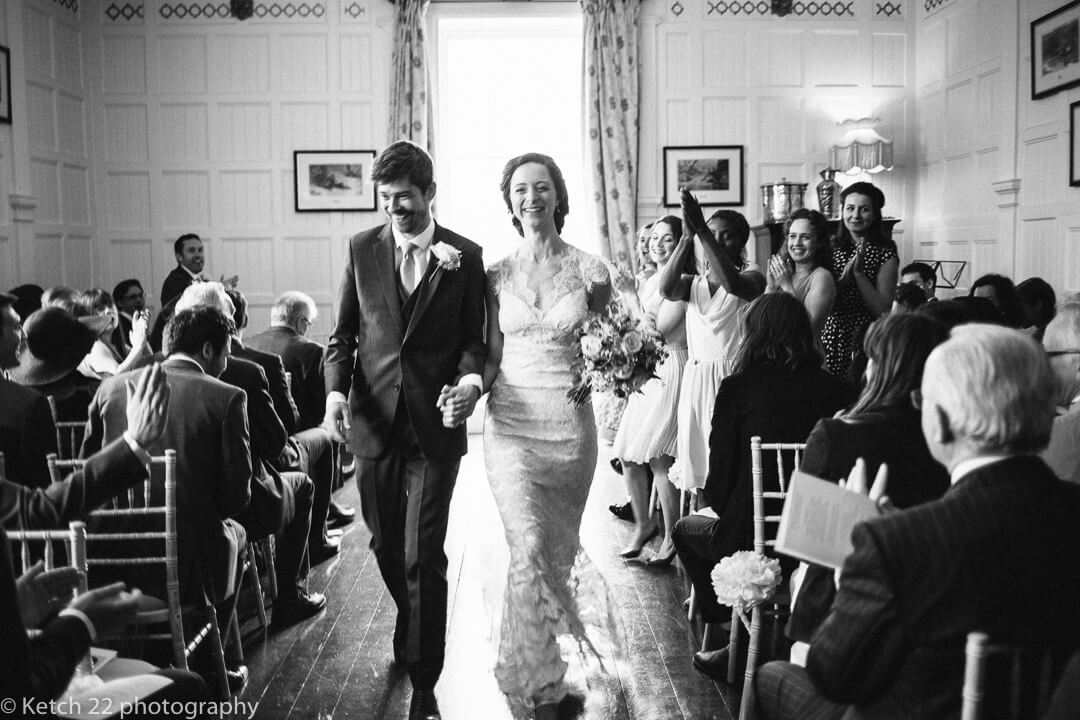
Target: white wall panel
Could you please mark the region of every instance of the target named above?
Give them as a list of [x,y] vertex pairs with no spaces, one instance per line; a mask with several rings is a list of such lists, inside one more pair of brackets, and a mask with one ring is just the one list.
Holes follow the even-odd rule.
[[[85,289],[96,286],[95,277],[94,247],[90,236],[84,235],[68,234],[64,239],[62,247],[64,278],[64,283],[71,287]],[[110,286],[107,290],[111,292]]]
[[162,159],[168,161],[199,161],[208,159],[208,109],[204,103],[163,103],[160,108],[160,118],[161,134],[155,140]]
[[1021,166],[1024,170],[1025,179],[1021,187],[1021,199],[1024,204],[1037,205],[1055,201],[1064,194],[1064,180],[1067,176],[1066,147],[1063,136],[1049,135],[1023,141],[1021,148]]
[[1072,222],[1067,222],[1064,234],[1064,253],[1058,253],[1058,258],[1063,280],[1060,285],[1055,285],[1059,298],[1068,293],[1074,293],[1080,290],[1080,217],[1073,216]]
[[742,144],[748,133],[748,101],[744,98],[720,97],[722,98],[705,98],[703,102],[704,143],[709,144]]
[[[334,261],[340,258],[332,257],[330,237],[306,236],[304,237],[284,237],[281,255],[282,261],[290,270],[291,280],[295,283],[295,287],[308,288],[312,291],[324,293],[333,292],[339,279],[338,274],[342,269]],[[287,287],[279,287],[274,290],[279,293],[292,288]]]
[[750,74],[752,84],[770,87],[794,87],[803,85],[803,71],[805,67],[802,48],[803,42],[802,33],[798,31],[766,31],[755,38],[755,42],[751,45],[752,67]]
[[60,91],[57,98],[57,113],[58,149],[63,153],[67,154],[85,156],[87,152],[85,136],[86,130],[86,123],[83,99]]
[[[858,45],[858,31],[816,31],[808,37],[808,56],[809,79],[812,84],[819,87],[853,87],[859,84],[861,70],[859,63],[852,63],[851,48]],[[875,68],[878,63],[875,52]]]
[[105,156],[108,161],[123,162],[145,162],[149,159],[147,106],[141,105],[109,105],[105,106],[104,133]]
[[101,272],[102,286],[110,290],[120,281],[129,278],[140,278],[146,292],[156,294],[158,287],[153,287],[149,281],[155,276],[155,266],[152,241],[148,238],[113,238],[108,241],[108,250],[106,256],[106,265]]
[[946,208],[950,214],[963,216],[973,214],[976,204],[974,196],[977,190],[977,185],[983,184],[976,180],[974,155],[968,154],[945,159],[945,185],[947,189]]
[[280,107],[280,130],[277,134],[281,142],[278,152],[279,157],[291,157],[294,150],[301,149],[324,149],[329,147],[328,106],[324,103],[282,103]]
[[270,157],[271,115],[269,104],[240,103],[218,105],[216,109],[217,117],[214,124],[215,130],[211,135],[213,157],[227,161],[244,160],[266,160]]
[[158,39],[158,61],[156,72],[161,93],[185,93],[198,94],[205,93],[207,89],[207,42],[205,37],[197,35],[164,35]]
[[212,38],[210,45],[211,91],[223,93],[265,93],[269,91],[269,37],[262,35],[258,36],[236,35],[221,35]]
[[28,74],[37,74],[48,77],[54,77],[53,58],[53,24],[52,19],[48,13],[25,2],[23,11],[24,15],[24,35],[25,61]]
[[327,88],[327,76],[328,56],[326,35],[287,35],[279,38],[279,46],[276,55],[280,76],[277,90],[285,92],[325,92]]
[[55,25],[56,78],[61,83],[70,87],[82,87],[82,53],[79,29],[65,21],[57,21]]
[[10,236],[6,235],[0,235],[0,287],[7,288],[12,288],[21,283],[20,282],[15,248]]
[[1001,122],[1001,115],[1005,107],[1003,95],[1004,91],[1003,84],[1004,78],[1000,68],[996,68],[991,71],[977,78],[977,96],[976,115],[978,139],[980,147],[991,141],[1000,134]]
[[210,225],[210,186],[208,172],[193,172],[167,171],[162,174],[162,221],[164,228],[183,231],[192,228],[203,228]]
[[56,111],[54,91],[50,88],[32,82],[27,84],[27,104],[30,142],[33,147],[55,150],[57,146],[56,131]]
[[998,198],[992,187],[992,182],[1001,177],[1001,153],[999,149],[995,148],[979,151],[976,155],[976,168],[975,173],[976,185],[975,204],[973,212],[978,215],[991,216],[996,212]]
[[107,216],[105,220],[110,228],[121,230],[147,230],[151,227],[150,206],[150,177],[148,172],[110,172],[106,185],[106,198]]
[[58,163],[50,159],[32,158],[31,163],[32,186],[38,201],[38,205],[36,209],[36,220],[43,222],[60,222],[59,177]]
[[917,34],[918,59],[917,66],[917,82],[920,87],[932,84],[941,80],[946,76],[946,40],[945,23],[938,18],[922,23]]
[[373,88],[372,72],[375,66],[372,55],[372,39],[366,35],[343,35],[340,39],[340,82],[341,90],[345,92],[370,93]]
[[937,160],[944,154],[946,126],[945,105],[945,97],[944,92],[937,91],[926,95],[919,98],[919,156],[921,160]]
[[717,30],[706,30],[702,33],[704,57],[703,70],[705,87],[742,86],[747,83],[747,63],[746,34],[742,32]]
[[972,143],[977,134],[976,127],[976,98],[974,82],[969,79],[947,88],[945,99],[945,111],[946,143],[949,149],[947,153],[955,152],[961,149],[971,150]]
[[61,198],[62,202],[61,215],[65,223],[69,225],[88,225],[90,221],[90,204],[89,173],[88,168],[65,164],[60,167]]
[[274,293],[274,250],[272,237],[223,237],[213,248],[214,265],[221,272],[241,274],[242,287],[248,297],[258,293]]
[[343,102],[341,106],[341,130],[342,148],[347,149],[380,149],[382,144],[377,141],[373,131],[375,127],[374,109],[371,102]]
[[665,136],[669,145],[689,145],[701,143],[701,138],[691,131],[692,118],[691,113],[691,103],[686,100],[671,100],[666,103],[666,120],[665,125],[666,131]]
[[693,68],[697,65],[692,63],[691,54],[692,41],[689,33],[682,33],[670,32],[665,35],[663,63],[666,79],[666,87],[670,90],[683,90],[691,87]]
[[1064,279],[1064,274],[1057,266],[1061,264],[1057,253],[1059,233],[1059,220],[1052,218],[1035,218],[1026,220],[1021,223],[1021,232],[1018,242],[1016,277],[1020,279],[1032,276],[1040,276],[1047,280],[1051,285],[1060,287]]
[[976,61],[976,35],[984,30],[981,25],[973,16],[976,6],[970,3],[965,5],[958,4],[947,21],[947,62],[946,71],[950,74],[960,73],[973,67]]
[[994,272],[1003,267],[1003,251],[1000,243],[996,237],[979,237],[970,242],[970,265],[966,270],[968,276],[961,278],[960,282],[965,288],[970,286],[971,282],[984,274]]
[[34,248],[34,268],[33,277],[35,282],[43,287],[59,284],[65,284],[63,273],[63,264],[61,234],[53,232],[44,232],[39,230],[35,233]]
[[227,227],[255,227],[271,225],[273,218],[272,176],[268,171],[226,171],[220,173],[218,177],[220,203],[216,204],[213,220],[216,225]]
[[127,35],[104,35],[102,44],[103,60],[102,80],[105,93],[146,93],[146,42],[144,37]]
[[873,33],[873,50],[872,83],[874,87],[904,87],[907,83],[907,75],[908,63],[907,57],[908,35],[901,33]]
[[803,102],[802,97],[759,97],[756,123],[759,131],[758,151],[764,156],[769,157],[804,153]]

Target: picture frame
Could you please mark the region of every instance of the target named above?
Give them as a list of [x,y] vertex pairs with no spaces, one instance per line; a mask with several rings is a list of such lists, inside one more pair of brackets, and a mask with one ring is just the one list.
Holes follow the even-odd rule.
[[1070,129],[1069,182],[1070,186],[1075,187],[1080,187],[1080,137],[1078,137],[1078,131],[1080,131],[1080,101],[1075,101],[1070,106],[1070,116],[1069,125]]
[[12,124],[11,74],[10,63],[10,50],[8,47],[0,46],[0,123],[8,124]]
[[663,206],[677,208],[680,204],[680,193],[683,188],[691,190],[701,206],[740,206],[744,204],[745,194],[745,177],[743,161],[744,145],[722,145],[718,146],[664,146],[663,151]]
[[370,178],[371,168],[376,156],[376,150],[334,150],[330,151],[296,150],[294,154],[294,192],[296,212],[371,211],[376,209],[375,187]]
[[1080,85],[1080,0],[1073,1],[1031,22],[1031,75],[1032,99],[1041,99],[1065,89]]

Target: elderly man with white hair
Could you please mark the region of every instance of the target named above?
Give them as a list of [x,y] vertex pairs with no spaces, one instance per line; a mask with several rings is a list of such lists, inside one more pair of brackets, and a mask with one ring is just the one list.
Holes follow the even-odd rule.
[[1051,469],[1062,479],[1080,483],[1080,295],[1072,295],[1059,306],[1055,316],[1045,328],[1043,344],[1057,382],[1057,416],[1054,421],[1049,444],[1042,456]]
[[828,616],[813,637],[805,669],[786,663],[769,663],[758,670],[756,692],[763,718],[902,720],[934,720],[960,717],[966,633],[979,629],[1000,640],[1080,646],[1080,487],[1057,479],[1037,454],[1047,443],[1054,414],[1055,383],[1045,353],[1033,340],[1017,331],[996,326],[974,324],[955,328],[950,339],[934,350],[927,362],[920,392],[912,400],[921,407],[921,427],[932,455],[950,471],[952,485],[941,499],[902,511],[889,512],[854,527],[853,550],[842,567],[837,595]]

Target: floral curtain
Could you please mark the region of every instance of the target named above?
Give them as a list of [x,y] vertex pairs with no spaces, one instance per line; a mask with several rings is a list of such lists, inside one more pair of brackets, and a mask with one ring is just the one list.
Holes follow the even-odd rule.
[[637,259],[634,249],[636,224],[639,87],[638,68],[638,36],[640,0],[579,0],[584,14],[584,46],[586,122],[590,185],[604,251],[619,268],[631,272],[636,271]]
[[433,148],[433,130],[424,29],[424,16],[429,0],[397,0],[395,15],[394,42],[392,58],[393,74],[391,82],[391,95],[388,143],[404,139],[411,141],[432,152]]

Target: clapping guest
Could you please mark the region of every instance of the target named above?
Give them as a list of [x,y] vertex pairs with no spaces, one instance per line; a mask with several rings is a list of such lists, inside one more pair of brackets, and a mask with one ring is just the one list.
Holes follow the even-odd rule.
[[861,343],[853,346],[853,338],[857,332],[878,317],[890,311],[897,280],[898,255],[896,244],[884,234],[881,212],[886,200],[882,191],[869,182],[856,182],[841,191],[842,221],[839,233],[832,243],[831,268],[838,289],[832,312],[828,315],[822,335],[827,367],[833,374],[853,380],[859,379],[849,375],[853,349],[860,353]]
[[[948,337],[948,330],[938,322],[920,314],[893,314],[875,321],[866,334],[864,348],[868,360],[866,385],[853,407],[835,417],[820,420],[809,435],[800,470],[813,476],[834,482],[845,479],[857,459],[862,458],[872,478],[883,463],[889,467],[889,497],[897,508],[906,508],[941,497],[949,485],[947,471],[931,454],[921,430],[919,413],[912,402],[912,394],[919,391],[926,361],[931,352]],[[811,565],[799,590],[788,631],[789,637],[798,642],[808,642],[828,611],[834,596],[833,571]]]
[[997,274],[987,274],[980,277],[973,282],[969,291],[969,297],[984,298],[993,303],[1000,316],[998,322],[1012,328],[1021,328],[1024,324],[1024,313],[1022,305],[1014,284],[1010,278]]
[[[133,278],[124,280],[117,284],[112,292],[112,296],[117,308],[119,322],[112,339],[114,345],[122,354],[126,354],[133,346],[131,339],[132,327],[136,316],[149,310],[146,305],[145,298],[145,293],[139,281]],[[147,319],[150,312],[145,312]]]
[[[820,353],[803,304],[787,293],[772,293],[756,299],[743,315],[743,339],[735,359],[734,372],[720,383],[711,425],[708,479],[705,488],[706,497],[717,518],[693,514],[677,522],[674,532],[675,548],[695,588],[703,621],[718,622],[731,615],[719,606],[710,578],[711,569],[724,557],[752,547],[752,516],[751,437],[760,436],[764,442],[802,442],[817,421],[848,405],[855,396],[853,386],[823,370]],[[727,667],[726,655],[720,651],[698,653],[694,665],[704,673],[718,678]],[[766,490],[779,488],[775,464],[766,462],[764,479]]]
[[1021,305],[1023,317],[1022,328],[1033,328],[1033,338],[1041,342],[1043,335],[1048,324],[1054,317],[1057,303],[1056,295],[1051,285],[1041,278],[1037,277],[1032,277],[1023,281],[1016,286],[1017,295]]
[[140,366],[152,354],[147,339],[148,316],[143,312],[137,312],[133,317],[129,338],[131,342],[131,348],[125,353],[113,344],[112,338],[120,323],[117,307],[111,295],[101,288],[93,288],[80,295],[79,302],[84,311],[79,320],[94,331],[96,336],[95,343],[77,369],[84,376],[98,381]]
[[[706,223],[698,202],[689,191],[683,190],[682,197],[684,233],[671,259],[659,273],[660,294],[667,300],[687,302],[686,324],[688,359],[680,392],[676,457],[680,468],[678,486],[689,491],[704,487],[708,470],[708,451],[710,424],[720,381],[729,374],[742,337],[741,310],[764,291],[765,278],[757,268],[746,260],[744,250],[750,236],[749,224],[739,212],[719,209]],[[702,254],[697,260],[698,275],[684,273],[695,237],[699,241]]]
[[645,282],[657,272],[657,263],[652,259],[651,246],[653,222],[643,224],[638,233],[636,247],[638,266],[638,271],[636,275],[636,280],[639,290]]
[[814,336],[819,339],[827,316],[831,312],[836,292],[835,283],[828,269],[829,255],[827,220],[822,214],[814,210],[800,208],[791,213],[784,225],[784,241],[778,254],[772,256],[769,261],[766,292],[787,292],[803,303],[809,315]]
[[[638,292],[643,311],[664,338],[669,356],[656,368],[656,376],[628,400],[613,446],[613,455],[621,461],[630,496],[636,527],[632,543],[621,553],[625,557],[637,557],[645,543],[658,531],[648,506],[650,491],[650,469],[660,498],[665,530],[664,540],[656,556],[646,560],[646,564],[669,564],[674,557],[671,530],[679,515],[678,492],[668,479],[668,471],[674,459],[677,436],[677,413],[682,374],[687,357],[685,322],[686,302],[665,300],[659,293],[659,274],[647,279]],[[653,223],[650,244],[650,259],[659,270],[669,262],[682,235],[682,221],[675,216],[666,216]],[[693,265],[683,272],[693,272]],[[689,254],[685,258],[692,263],[693,259]]]

